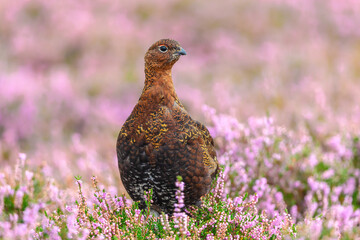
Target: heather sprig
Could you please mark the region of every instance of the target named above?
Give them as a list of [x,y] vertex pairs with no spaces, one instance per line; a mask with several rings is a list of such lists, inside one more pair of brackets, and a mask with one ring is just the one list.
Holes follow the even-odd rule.
[[215,109],[204,108],[213,124],[211,130],[216,137],[221,154],[218,161],[224,166],[225,178],[225,193],[234,197],[247,192],[258,195],[259,200],[257,207],[271,217],[275,217],[288,208],[293,218],[303,226],[303,218],[310,229],[313,223],[321,236],[337,236],[336,234],[351,236],[358,234],[357,228],[360,224],[359,213],[359,181],[360,171],[357,167],[358,145],[356,139],[348,135],[343,136],[337,135],[322,140],[321,144],[307,134],[297,135],[283,127],[275,125],[274,120],[268,117],[260,118],[251,118],[244,125],[229,115],[216,114]]
[[[257,197],[253,196],[248,200],[246,196],[232,199],[222,194],[224,185],[223,173],[221,173],[212,192],[202,199],[203,203],[200,207],[193,207],[187,211],[184,207],[184,184],[179,177],[176,183],[177,188],[175,209],[173,217],[163,213],[157,217],[152,215],[148,209],[140,210],[137,203],[123,203],[128,201],[123,196],[119,198],[108,193],[104,189],[100,190],[97,180],[93,176],[93,203],[91,207],[83,193],[81,180],[77,178],[78,191],[79,195],[76,204],[68,207],[70,214],[58,212],[48,217],[47,232],[43,232],[38,229],[38,234],[45,238],[49,236],[48,231],[57,231],[61,237],[61,231],[69,237],[79,236],[95,239],[100,238],[121,239],[125,238],[136,239],[181,239],[188,238],[195,239],[210,238],[221,239],[225,238],[244,239],[281,239],[285,236],[295,236],[294,226],[289,215],[284,213],[271,219],[256,209]],[[74,221],[74,215],[77,221],[69,227],[69,221]],[[149,207],[152,198],[148,198],[146,203]],[[147,196],[152,192],[148,191]]]
[[[56,228],[51,228],[51,231],[47,231],[47,228],[52,225],[57,218],[50,221],[47,217],[47,212],[56,212],[57,215],[62,213],[64,206],[60,203],[66,198],[66,192],[59,189],[56,183],[53,179],[45,177],[40,169],[33,170],[29,169],[28,161],[26,154],[20,152],[17,164],[13,169],[9,168],[3,170],[0,174],[0,238],[9,239],[33,237],[40,237],[37,230],[41,229],[42,235],[50,236],[55,234],[58,238],[60,233]],[[37,225],[41,222],[41,226]]]

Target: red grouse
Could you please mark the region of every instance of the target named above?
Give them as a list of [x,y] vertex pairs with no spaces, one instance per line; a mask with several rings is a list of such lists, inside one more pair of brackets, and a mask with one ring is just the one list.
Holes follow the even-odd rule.
[[140,202],[140,207],[145,208],[144,192],[153,189],[153,197],[152,209],[158,212],[173,213],[174,209],[177,176],[181,176],[185,184],[184,194],[185,198],[185,206],[194,205],[199,205],[201,196],[203,196],[209,191],[211,183],[219,169],[214,146],[214,142],[207,128],[199,122],[192,119],[179,100],[174,88],[171,72],[172,67],[179,59],[181,55],[186,55],[185,51],[176,40],[162,39],[153,44],[148,50],[145,56],[145,85],[137,104],[123,126],[119,134],[117,142],[117,152],[118,162],[121,178],[125,188],[132,199]]

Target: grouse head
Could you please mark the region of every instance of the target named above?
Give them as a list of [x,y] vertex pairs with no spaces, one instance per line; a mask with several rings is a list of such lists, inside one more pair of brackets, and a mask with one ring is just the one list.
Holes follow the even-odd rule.
[[171,69],[174,63],[178,61],[181,55],[186,55],[186,52],[180,45],[177,41],[169,39],[161,39],[152,45],[148,50],[145,56],[145,67],[148,69],[160,70],[161,69],[166,70]]

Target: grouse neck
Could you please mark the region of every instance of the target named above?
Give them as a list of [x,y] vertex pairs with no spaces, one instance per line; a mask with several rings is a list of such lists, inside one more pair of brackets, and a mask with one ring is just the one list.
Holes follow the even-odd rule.
[[176,96],[172,78],[171,68],[169,69],[164,69],[158,70],[160,69],[145,68],[145,82],[144,91],[151,88],[152,87],[161,88],[165,91],[172,93]]

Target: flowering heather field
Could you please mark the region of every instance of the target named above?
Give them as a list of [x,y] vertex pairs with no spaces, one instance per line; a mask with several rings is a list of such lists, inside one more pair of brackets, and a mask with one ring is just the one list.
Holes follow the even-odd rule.
[[[360,5],[357,0],[300,0],[259,0],[198,1],[176,0],[167,1],[39,0],[0,1],[0,239],[304,239],[360,239]],[[179,178],[175,216],[151,216],[148,209],[141,211],[130,200],[121,184],[117,168],[115,145],[118,132],[141,93],[143,82],[143,56],[150,44],[164,37],[178,40],[188,53],[174,66],[174,83],[180,99],[193,117],[206,123],[215,140],[219,161],[224,168],[201,207],[183,210],[183,184]],[[151,204],[151,193],[145,193]]]

